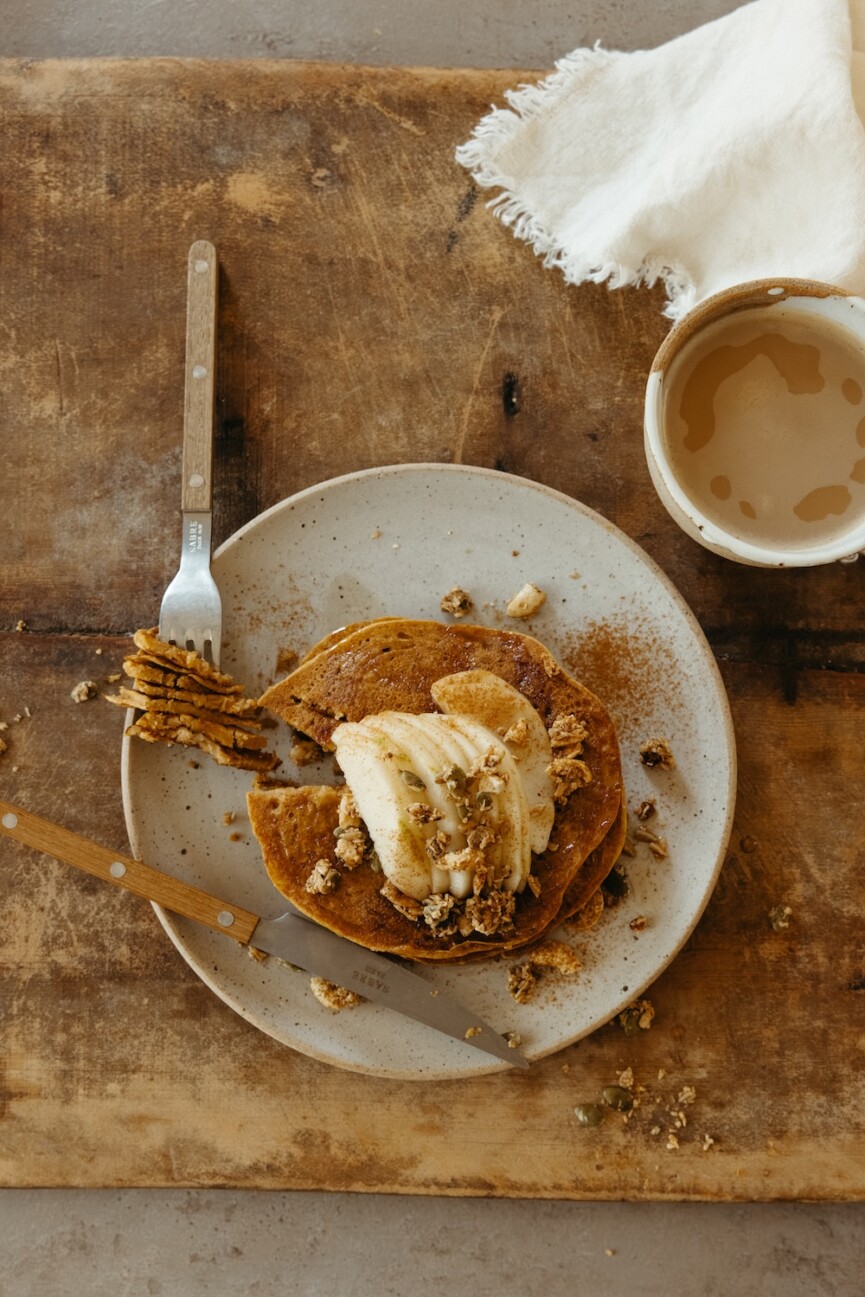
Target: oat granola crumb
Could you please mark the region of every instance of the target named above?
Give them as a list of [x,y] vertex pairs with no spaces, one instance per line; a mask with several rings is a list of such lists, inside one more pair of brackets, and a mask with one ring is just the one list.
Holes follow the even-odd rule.
[[703,1135],[702,1142],[702,1150],[707,1151],[716,1143],[712,1136],[707,1133]]
[[528,724],[525,718],[521,718],[511,726],[503,736],[505,742],[520,747],[525,745],[528,739]]
[[647,798],[640,802],[635,811],[637,819],[644,822],[654,816],[657,812],[656,802],[654,798]]
[[307,892],[312,894],[325,895],[334,891],[340,881],[340,875],[327,859],[319,859],[314,866],[306,880],[304,885]]
[[629,922],[629,928],[636,933],[644,931],[648,925],[648,920],[645,915],[640,914]]
[[655,1015],[654,1007],[648,999],[642,999],[632,1003],[624,1010],[618,1014],[618,1020],[626,1035],[635,1035],[639,1029],[648,1030]]
[[237,842],[242,841],[244,835],[240,832],[236,831],[229,834],[229,840],[233,842]]
[[537,984],[537,977],[530,963],[526,962],[514,966],[508,971],[507,984],[507,991],[515,1001],[522,1004],[527,1003],[532,996]]
[[517,1032],[512,1030],[508,1030],[503,1033],[503,1037],[510,1049],[519,1049],[523,1041],[521,1035]]
[[573,976],[582,968],[582,962],[574,949],[566,943],[561,941],[549,939],[529,951],[529,962],[536,967],[553,969],[564,976]]
[[379,893],[395,907],[398,911],[411,920],[420,920],[423,916],[423,908],[422,904],[399,890],[390,880],[386,879]]
[[474,603],[471,595],[459,586],[454,586],[441,598],[440,607],[442,611],[449,614],[458,619],[463,617],[472,610]]
[[770,910],[768,916],[773,930],[777,932],[789,928],[790,924],[790,919],[793,913],[791,907],[785,904],[778,904]]
[[482,935],[491,936],[511,928],[515,909],[515,895],[509,892],[493,891],[486,896],[476,895],[466,901],[464,909],[473,929]]
[[247,945],[247,951],[249,956],[254,962],[263,963],[267,961],[269,957],[267,953],[251,945]]
[[349,788],[345,787],[340,798],[338,809],[338,823],[340,828],[355,827],[362,827],[362,820],[353,794]]
[[228,826],[234,823],[236,818],[236,815],[234,811],[226,811],[223,815],[223,823]]
[[619,1073],[618,1079],[618,1083],[622,1088],[629,1089],[633,1088],[634,1082],[633,1071],[630,1066]]
[[410,818],[415,822],[420,824],[437,822],[444,818],[444,813],[427,802],[411,802],[407,808],[407,812]]
[[27,629],[27,623],[23,619],[19,619],[15,627],[15,632],[21,633]]
[[506,608],[507,615],[516,618],[528,618],[538,611],[546,600],[546,594],[538,587],[532,583],[526,583],[509,601]]
[[464,1034],[464,1038],[468,1040],[472,1039],[481,1034],[482,1029],[477,1026],[472,1026],[467,1028]]
[[297,738],[293,743],[290,750],[291,760],[299,767],[303,767],[319,761],[323,758],[323,750],[315,741],[304,738]]
[[78,704],[93,698],[97,695],[98,689],[97,683],[89,679],[78,683],[71,691],[71,698]]
[[449,893],[431,893],[423,903],[423,917],[428,927],[441,936],[450,935],[456,931],[456,922],[452,914],[455,904],[455,898]]
[[362,997],[350,990],[320,977],[311,977],[310,982],[310,989],[317,1000],[324,1006],[335,1012],[358,1005],[362,1002]]
[[656,840],[649,843],[649,851],[656,859],[661,860],[667,859],[669,855],[669,851],[666,839],[662,838]]
[[556,749],[561,748],[568,749],[571,755],[578,754],[589,733],[584,722],[571,712],[557,716],[549,730],[549,735],[551,746]]
[[663,738],[652,738],[641,744],[639,751],[641,761],[644,765],[665,770],[673,770],[677,766],[674,756],[667,740]]
[[335,854],[338,860],[349,870],[356,868],[362,861],[369,845],[367,836],[363,828],[353,826],[340,828],[335,847]]
[[573,792],[586,786],[593,780],[591,770],[585,762],[573,756],[560,756],[554,758],[546,770],[553,782],[553,793],[555,802],[561,806]]
[[380,528],[376,527],[370,534],[370,539],[378,539],[382,537],[382,532]]
[[679,1140],[675,1132],[671,1131],[667,1133],[666,1148],[669,1150],[674,1150],[680,1148]]

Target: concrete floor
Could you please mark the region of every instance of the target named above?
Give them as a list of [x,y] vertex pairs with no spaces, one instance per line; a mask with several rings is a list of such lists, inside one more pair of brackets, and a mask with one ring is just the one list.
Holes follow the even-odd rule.
[[[5,1191],[0,1194],[0,1297],[143,1297],[209,1294],[332,1294],[341,1297],[424,1297],[469,1289],[478,1297],[509,1291],[525,1297],[728,1297],[858,1297],[865,1285],[865,1216],[859,1204],[684,1205],[583,1204],[220,1191]],[[598,39],[611,48],[649,47],[738,6],[734,0],[415,0],[124,0],[6,0],[0,55],[33,57],[126,56],[277,57],[418,65],[549,68],[557,57]]]

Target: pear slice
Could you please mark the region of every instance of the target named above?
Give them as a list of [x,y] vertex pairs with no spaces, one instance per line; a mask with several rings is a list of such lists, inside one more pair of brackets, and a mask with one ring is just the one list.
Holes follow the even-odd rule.
[[504,890],[522,891],[531,869],[531,846],[529,809],[520,771],[498,736],[474,717],[460,713],[443,717],[465,736],[469,744],[475,748],[475,757],[481,757],[493,746],[500,749],[504,755],[495,773],[502,775],[503,785],[501,792],[493,795],[497,802],[497,829],[500,835],[502,859],[511,866],[509,874],[503,881]]
[[[425,712],[416,718],[421,726],[440,744],[440,751],[443,758],[438,774],[443,774],[445,768],[456,765],[467,774],[475,762],[498,739],[490,730],[477,726],[471,735],[464,735],[455,716],[443,716],[436,712]],[[473,870],[452,870],[449,890],[462,899],[472,890]],[[502,794],[492,794],[485,818],[494,831],[501,829],[502,811]],[[501,837],[484,849],[485,858],[497,873],[504,857]],[[459,848],[467,845],[462,821],[458,817],[459,836],[454,838],[454,847]],[[454,816],[459,817],[452,797],[444,792]]]
[[[442,814],[442,818],[426,828],[412,823],[412,827],[424,842],[439,829],[451,838],[451,849],[459,850],[465,843],[455,805],[437,779],[447,765],[464,760],[464,754],[449,742],[450,736],[441,726],[436,734],[428,732],[420,716],[404,713],[386,712],[366,719],[365,723],[385,731],[404,755],[406,763],[424,784],[424,788],[411,791],[410,801],[426,801]],[[471,890],[472,876],[461,871],[446,871],[430,862],[430,879],[432,892],[450,892],[458,898],[467,896]]]
[[459,714],[474,718],[503,740],[505,734],[521,721],[525,721],[525,733],[522,743],[503,743],[517,765],[528,804],[531,851],[540,855],[547,847],[555,816],[552,782],[547,770],[553,759],[548,732],[540,715],[524,695],[499,676],[482,669],[474,669],[439,678],[431,687],[432,696],[439,709],[447,715]]
[[[476,725],[471,733],[466,734],[455,717],[446,717],[437,713],[425,713],[415,718],[419,724],[438,744],[441,758],[438,770],[439,776],[449,767],[456,765],[468,773],[475,762],[496,740],[496,736]],[[462,900],[470,894],[474,880],[474,870],[450,871],[449,883],[444,888]],[[458,850],[467,845],[466,834],[452,798],[445,793],[451,809],[459,825],[458,833],[453,836],[453,848]],[[501,841],[497,841],[484,850],[488,864],[497,867],[502,860],[504,848]],[[487,818],[497,830],[502,816],[502,795],[494,795]]]
[[421,837],[412,830],[408,807],[418,794],[407,786],[400,773],[406,766],[405,756],[395,750],[395,745],[385,734],[377,733],[363,722],[341,724],[334,733],[334,743],[338,760],[375,848],[385,875],[401,892],[419,901],[425,900],[432,890],[430,862]]

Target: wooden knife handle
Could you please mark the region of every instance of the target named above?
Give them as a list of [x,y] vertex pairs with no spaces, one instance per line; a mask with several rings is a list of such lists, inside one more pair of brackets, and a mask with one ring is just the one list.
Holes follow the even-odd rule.
[[259,916],[226,902],[128,856],[113,852],[60,826],[0,800],[0,830],[25,845],[43,852],[160,905],[172,912],[197,921],[244,944],[248,942],[258,922]]
[[211,510],[212,490],[212,460],[217,322],[218,262],[216,249],[210,242],[199,240],[190,247],[188,258],[185,398],[182,470],[182,508],[184,512],[207,512]]

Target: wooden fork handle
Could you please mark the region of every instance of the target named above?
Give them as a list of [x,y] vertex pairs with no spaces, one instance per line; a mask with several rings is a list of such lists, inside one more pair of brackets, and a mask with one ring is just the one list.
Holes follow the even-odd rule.
[[216,249],[209,241],[199,240],[190,247],[188,258],[185,395],[182,470],[182,512],[207,512],[211,510],[212,490],[212,460],[217,322],[218,262]]
[[62,827],[13,805],[0,801],[0,830],[24,845],[34,848],[106,881],[116,884],[134,894],[159,904],[172,912],[197,921],[244,944],[248,942],[260,917],[224,901],[128,856],[111,851]]

